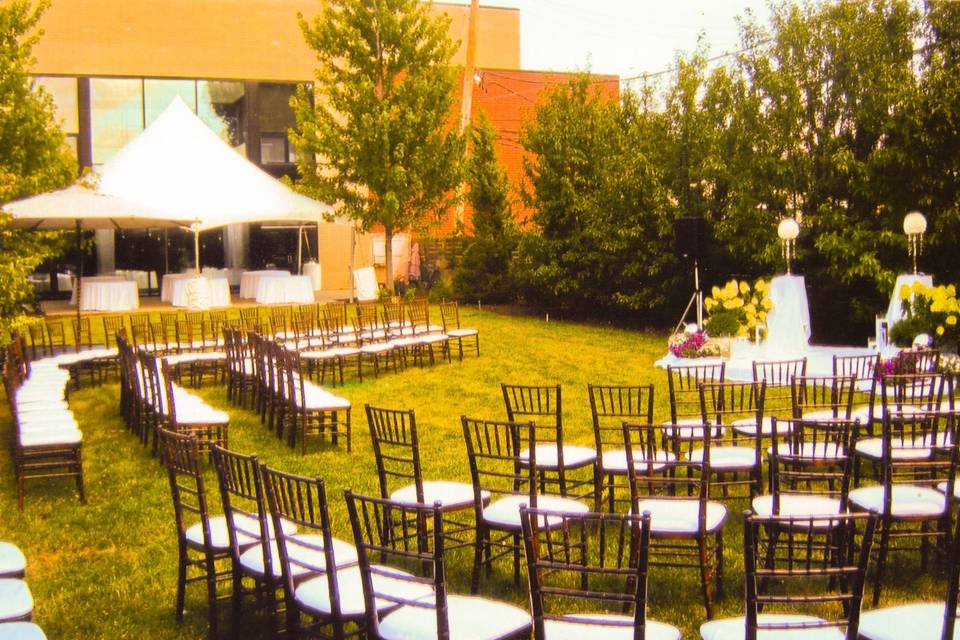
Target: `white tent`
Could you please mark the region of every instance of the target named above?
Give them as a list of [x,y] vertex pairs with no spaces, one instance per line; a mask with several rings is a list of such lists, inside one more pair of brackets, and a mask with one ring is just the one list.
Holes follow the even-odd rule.
[[168,212],[172,217],[189,220],[192,230],[201,231],[236,223],[281,221],[314,223],[333,214],[333,207],[300,195],[253,164],[233,149],[199,119],[178,96],[162,114],[100,169],[98,190],[103,193],[143,203]]

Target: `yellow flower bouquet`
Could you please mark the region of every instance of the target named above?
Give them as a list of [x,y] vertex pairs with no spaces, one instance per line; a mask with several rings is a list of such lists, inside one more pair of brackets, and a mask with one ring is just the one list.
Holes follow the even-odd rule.
[[898,293],[904,312],[904,317],[892,327],[890,334],[893,341],[900,346],[910,346],[915,336],[924,333],[930,335],[939,348],[955,348],[960,340],[960,303],[958,303],[956,287],[952,285],[927,286],[920,282],[915,282],[911,285],[903,285]]
[[732,280],[728,281],[723,287],[716,286],[712,287],[711,296],[704,299],[704,304],[707,315],[705,326],[707,333],[712,337],[753,337],[758,327],[763,331],[768,313],[774,308],[769,296],[769,282],[762,279],[755,281],[752,286],[746,281]]

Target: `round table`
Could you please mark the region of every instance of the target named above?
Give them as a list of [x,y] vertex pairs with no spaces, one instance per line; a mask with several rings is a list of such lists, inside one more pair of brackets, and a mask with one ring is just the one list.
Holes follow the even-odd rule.
[[256,301],[261,304],[294,303],[305,304],[314,302],[313,284],[309,276],[296,276],[286,275],[284,276],[262,276],[257,280]]
[[[80,311],[127,311],[139,309],[139,294],[137,282],[113,276],[101,276],[82,279],[79,301]],[[77,294],[76,287],[74,287],[71,303],[77,304]]]
[[290,277],[289,271],[275,270],[260,270],[258,271],[248,271],[243,273],[240,280],[240,298],[253,299],[257,297],[258,283],[261,278],[267,278]]

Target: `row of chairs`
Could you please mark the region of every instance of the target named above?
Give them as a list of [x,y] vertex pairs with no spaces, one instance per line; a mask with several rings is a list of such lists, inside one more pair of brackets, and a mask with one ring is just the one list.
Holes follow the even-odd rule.
[[158,429],[165,428],[174,431],[194,434],[200,442],[203,449],[208,451],[215,444],[228,446],[229,428],[229,415],[210,406],[199,396],[175,383],[176,373],[168,359],[147,350],[137,348],[126,340],[122,332],[116,336],[120,357],[120,410],[128,429],[156,454],[158,447]]
[[22,510],[24,505],[25,485],[27,481],[66,477],[75,481],[81,502],[85,502],[82,456],[83,437],[76,420],[66,401],[70,374],[59,365],[78,361],[76,354],[68,354],[31,361],[26,356],[25,341],[17,335],[4,351],[3,379],[13,424],[10,444],[17,483],[18,508]]
[[[447,514],[443,506],[345,493],[354,544],[334,538],[323,479],[292,475],[259,463],[258,459],[216,447],[213,452],[225,517],[209,515],[195,438],[163,431],[162,438],[181,542],[181,566],[176,613],[182,618],[187,566],[198,567],[207,583],[211,637],[218,635],[217,583],[232,582],[232,625],[240,629],[245,597],[254,592],[266,604],[273,634],[278,633],[278,590],[283,593],[286,632],[293,638],[325,628],[334,639],[358,632],[383,640],[411,637],[468,638],[543,638],[615,637],[680,638],[678,629],[646,618],[646,597],[651,553],[656,538],[652,512],[617,514],[559,510],[516,505],[530,589],[531,612],[500,602],[450,593],[446,568]],[[700,635],[706,640],[741,637],[840,638],[952,638],[956,612],[960,532],[951,540],[947,604],[909,605],[861,613],[861,601],[877,519],[873,514],[761,515],[744,512],[745,616],[703,623]],[[199,520],[190,526],[184,518],[194,512]]]
[[308,437],[329,438],[336,446],[341,437],[345,438],[348,452],[352,450],[351,429],[351,406],[348,400],[329,392],[309,379],[306,360],[301,352],[287,346],[281,341],[252,332],[246,336],[234,330],[227,335],[232,364],[228,367],[234,382],[228,384],[228,391],[232,391],[232,396],[240,405],[246,402],[245,390],[249,390],[250,401],[263,423],[281,439],[285,439],[291,447],[299,446],[302,454],[306,452]]
[[23,553],[15,544],[5,541],[0,541],[0,637],[21,640],[45,640],[46,636],[40,627],[31,622],[34,605],[33,596],[25,580],[26,570],[26,559]]

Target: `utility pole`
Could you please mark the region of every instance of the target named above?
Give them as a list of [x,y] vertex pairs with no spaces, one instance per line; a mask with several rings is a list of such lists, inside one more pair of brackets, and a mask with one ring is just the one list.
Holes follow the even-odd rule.
[[[478,16],[479,12],[479,0],[471,0],[468,22],[468,30],[466,50],[466,59],[462,82],[460,130],[463,134],[470,125],[472,118],[472,99],[474,83]],[[464,206],[462,202],[456,208],[456,219],[458,224],[463,222],[464,214]],[[465,191],[465,184],[460,185],[461,196]]]

